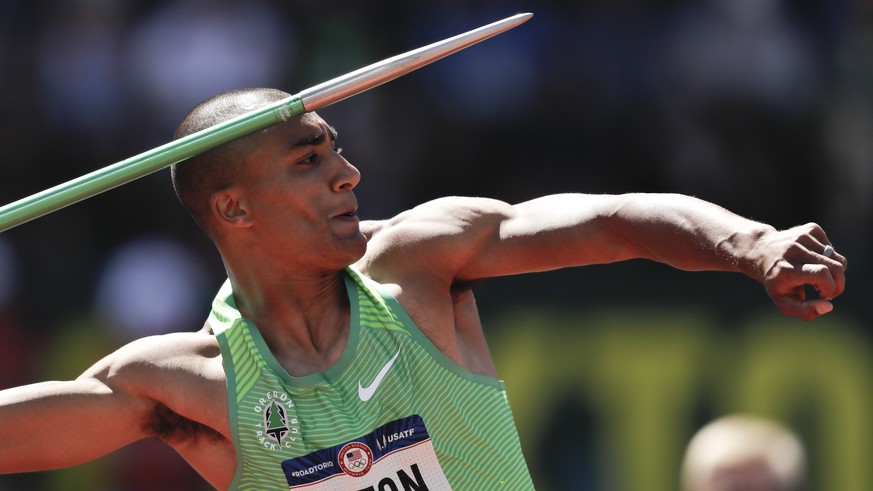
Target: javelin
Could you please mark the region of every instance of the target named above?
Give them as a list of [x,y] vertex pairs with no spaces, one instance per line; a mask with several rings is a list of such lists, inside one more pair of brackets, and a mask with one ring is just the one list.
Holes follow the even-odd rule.
[[259,130],[329,105],[380,85],[465,48],[515,27],[531,18],[532,14],[524,12],[461,34],[378,62],[312,87],[287,98],[176,140],[9,204],[0,208],[0,232],[4,231],[180,162],[215,147]]

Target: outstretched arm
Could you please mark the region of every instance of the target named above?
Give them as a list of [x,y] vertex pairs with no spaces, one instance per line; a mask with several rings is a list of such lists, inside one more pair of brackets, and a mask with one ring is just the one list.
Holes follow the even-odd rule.
[[[515,205],[479,198],[448,198],[427,203],[376,227],[373,234],[374,256],[390,256],[387,267],[431,272],[464,280],[613,262],[638,258],[654,260],[685,270],[707,270],[740,272],[762,283],[776,305],[787,315],[811,319],[832,309],[830,301],[844,290],[846,259],[837,253],[827,258],[822,253],[829,242],[825,232],[813,223],[779,231],[768,225],[743,218],[717,205],[684,195],[662,194],[590,195],[564,194],[543,197]],[[823,298],[805,298],[803,285],[813,285]]]
[[[223,420],[197,409],[196,400],[218,400],[215,414],[222,414],[223,382],[220,376],[211,374],[209,362],[218,351],[209,345],[207,336],[186,333],[145,338],[127,345],[97,363],[75,380],[39,383],[0,391],[0,473],[36,471],[73,466],[95,459],[140,439],[153,436],[162,437],[182,452],[186,442],[176,435],[162,434],[155,429],[155,419],[167,414],[175,414],[179,422],[197,422],[204,427],[223,428]],[[206,391],[216,391],[220,392],[216,398]]]

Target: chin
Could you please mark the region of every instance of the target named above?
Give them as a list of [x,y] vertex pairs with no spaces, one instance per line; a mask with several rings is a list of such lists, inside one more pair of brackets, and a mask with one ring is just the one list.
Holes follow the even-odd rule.
[[357,236],[346,239],[342,239],[340,242],[340,247],[347,259],[349,265],[354,263],[361,259],[365,254],[367,250],[367,242],[366,237],[359,233]]
[[367,250],[367,239],[361,234],[354,256],[354,262],[356,262],[362,258],[366,254]]

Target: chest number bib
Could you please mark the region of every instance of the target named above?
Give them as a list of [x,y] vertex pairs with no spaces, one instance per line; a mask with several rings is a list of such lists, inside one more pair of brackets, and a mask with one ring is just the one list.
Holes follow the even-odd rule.
[[308,491],[342,491],[346,490],[375,491],[442,491],[451,489],[439,464],[423,419],[416,415],[391,422],[362,437],[300,457],[282,462],[282,467],[289,484],[289,490],[304,489]]

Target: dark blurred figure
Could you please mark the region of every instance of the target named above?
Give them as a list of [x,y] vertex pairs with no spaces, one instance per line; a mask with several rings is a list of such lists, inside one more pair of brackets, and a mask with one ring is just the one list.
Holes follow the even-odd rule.
[[18,260],[11,245],[4,240],[0,239],[0,339],[4,339],[0,346],[0,389],[14,386],[26,382],[32,375],[32,366],[31,362],[34,346],[33,330],[29,328],[16,303],[18,278],[16,265]]

